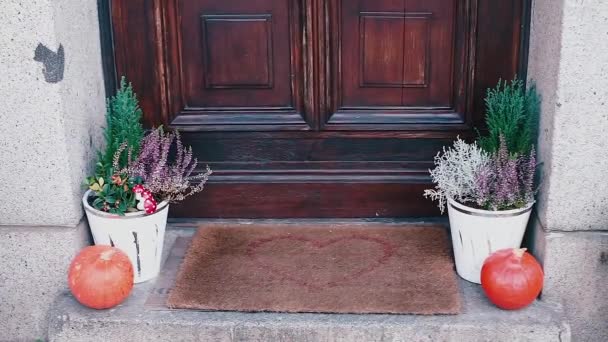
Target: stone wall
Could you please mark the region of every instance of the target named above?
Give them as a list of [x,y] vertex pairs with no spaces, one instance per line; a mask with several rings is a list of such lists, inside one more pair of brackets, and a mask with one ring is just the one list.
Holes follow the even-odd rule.
[[545,182],[538,209],[541,220],[550,230],[571,231],[608,229],[608,183],[606,179],[608,168],[608,140],[605,135],[608,130],[608,29],[608,2],[601,0],[534,0],[529,69],[530,78],[536,80],[543,97],[542,133],[540,142]]
[[533,224],[532,237],[534,251],[544,264],[546,279],[542,299],[562,302],[569,317],[574,339],[582,341],[608,341],[608,231],[608,190],[608,139],[606,135],[608,129],[608,3],[604,0],[534,0],[533,5],[528,78],[535,81],[543,98],[539,149],[543,182],[537,206],[537,218]]
[[[2,102],[0,113],[1,149],[11,153],[3,153],[3,160],[0,164],[0,197],[12,199],[0,202],[0,224],[15,225],[37,225],[76,226],[83,215],[81,207],[73,198],[81,194],[83,177],[90,168],[93,155],[93,145],[100,140],[101,132],[98,128],[103,124],[104,100],[103,82],[96,1],[88,0],[77,6],[69,0],[4,1],[0,15],[3,32],[0,36],[0,73],[2,80],[0,87]],[[37,55],[54,55],[61,44],[64,51],[65,61],[63,79],[55,83],[47,82],[44,72],[60,65],[47,58],[47,64],[34,60],[39,43],[44,46]]]
[[[71,0],[29,0],[25,1],[3,1],[0,13],[0,76],[2,80],[0,84],[0,148],[2,159],[0,165],[0,252],[0,340],[32,340],[46,337],[46,317],[50,303],[57,292],[66,288],[66,272],[69,261],[76,251],[88,242],[88,229],[84,223],[80,200],[83,192],[82,183],[84,177],[91,169],[95,150],[101,140],[101,126],[104,122],[105,100],[99,38],[99,24],[96,0],[78,1],[78,6]],[[58,49],[62,46],[63,59]]]

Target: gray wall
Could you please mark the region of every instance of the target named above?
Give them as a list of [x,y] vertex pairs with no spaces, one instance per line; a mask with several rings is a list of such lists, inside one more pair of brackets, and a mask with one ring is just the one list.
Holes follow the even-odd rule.
[[[101,133],[99,127],[103,124],[104,100],[103,82],[96,1],[90,0],[79,2],[77,7],[72,0],[37,0],[33,1],[3,1],[0,17],[3,32],[0,36],[0,74],[2,78],[0,93],[2,100],[0,111],[0,129],[3,133],[0,142],[3,160],[0,164],[0,198],[11,198],[0,202],[0,224],[11,225],[39,225],[76,226],[83,215],[81,207],[74,199],[82,194],[82,181],[93,159],[93,145],[100,141]],[[43,74],[43,64],[34,60],[35,50],[40,42],[55,52],[61,43],[65,51],[65,66],[64,79],[57,83],[47,83]]]
[[541,160],[544,164],[544,186],[538,208],[541,221],[552,230],[569,231],[608,229],[608,184],[606,177],[608,173],[608,140],[606,136],[608,125],[608,3],[604,0],[534,0],[529,67],[529,76],[536,81],[544,98],[543,105],[541,146]]
[[571,323],[574,339],[582,341],[607,341],[608,335],[608,233],[602,231],[608,230],[608,113],[608,0],[533,0],[533,6],[529,66],[529,78],[535,81],[543,98],[539,149],[543,183],[537,206],[537,217],[533,225],[531,238],[534,242],[534,251],[544,264],[546,276],[542,300],[563,302]]
[[[3,1],[0,13],[0,76],[0,133],[0,259],[0,340],[32,340],[46,337],[46,316],[50,303],[58,292],[66,288],[66,274],[68,263],[77,250],[88,242],[88,229],[84,223],[80,200],[83,192],[82,183],[85,174],[91,170],[95,147],[99,145],[105,110],[97,9],[95,0],[78,1],[68,0],[29,0],[25,1]],[[64,79],[45,79],[43,63],[34,60],[35,50],[40,42],[54,52],[62,43],[65,53]]]

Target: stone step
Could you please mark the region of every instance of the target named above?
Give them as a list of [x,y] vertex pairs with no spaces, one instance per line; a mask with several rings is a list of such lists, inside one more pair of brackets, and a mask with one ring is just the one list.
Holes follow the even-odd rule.
[[[461,285],[463,304],[463,314],[452,316],[378,315],[324,314],[245,313],[235,312],[207,312],[176,310],[156,310],[143,306],[155,281],[137,285],[127,301],[114,309],[100,311],[84,308],[67,292],[59,297],[50,313],[49,341],[254,341],[476,341],[570,341],[570,330],[558,305],[537,301],[527,308],[519,311],[505,311],[497,309],[485,298],[480,287],[462,280]],[[167,234],[166,245],[171,246],[176,236],[192,234],[192,230],[170,229]]]

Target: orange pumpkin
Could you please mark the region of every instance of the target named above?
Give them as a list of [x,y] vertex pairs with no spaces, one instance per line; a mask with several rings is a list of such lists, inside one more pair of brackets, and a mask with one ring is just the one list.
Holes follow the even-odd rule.
[[488,298],[497,306],[503,309],[513,310],[522,308],[532,303],[538,296],[542,290],[544,274],[542,268],[535,258],[524,249],[504,249],[496,252],[489,256],[485,261],[482,267],[481,274],[481,285]]
[[134,275],[133,267],[127,255],[119,249],[112,246],[90,246],[83,249],[78,254],[73,260],[70,266],[68,276],[68,283],[71,291],[75,298],[82,304],[88,307],[96,309],[105,309],[113,307],[124,301],[129,295],[133,287]]

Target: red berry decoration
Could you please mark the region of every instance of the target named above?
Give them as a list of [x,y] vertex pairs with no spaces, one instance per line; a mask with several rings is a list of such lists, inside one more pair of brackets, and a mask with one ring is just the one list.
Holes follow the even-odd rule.
[[138,200],[137,209],[144,210],[148,214],[152,214],[156,211],[157,207],[157,203],[153,196],[151,192],[143,187],[143,185],[136,185],[133,187],[133,191],[136,195],[136,200]]
[[137,194],[142,194],[145,190],[144,186],[140,184],[137,184],[133,186],[133,192]]
[[71,291],[75,298],[82,304],[88,307],[96,309],[106,309],[111,308],[119,304],[128,297],[133,287],[134,278],[133,267],[127,255],[119,249],[111,246],[90,246],[83,249],[78,254],[73,260],[70,266],[68,276],[68,283]]
[[157,204],[155,200],[151,197],[144,199],[144,209],[147,214],[151,214],[155,212],[157,208]]
[[486,259],[481,270],[481,284],[483,289],[490,301],[500,308],[508,310],[513,310],[525,307],[532,303],[539,295],[543,286],[544,273],[540,265],[534,257],[524,249],[505,249],[495,252]]

